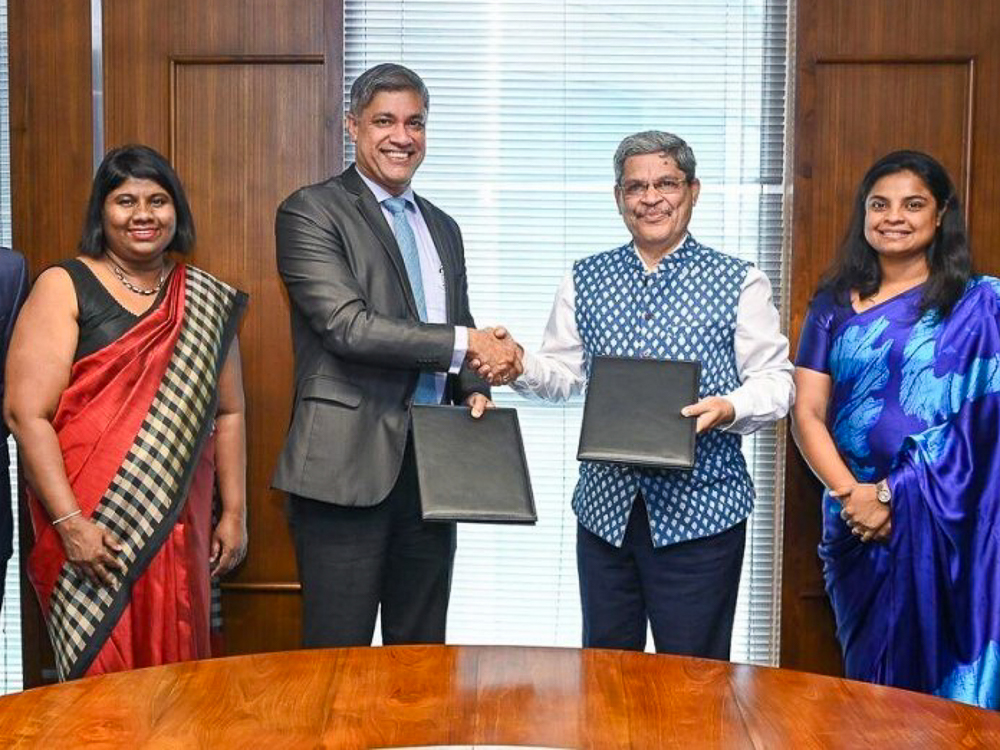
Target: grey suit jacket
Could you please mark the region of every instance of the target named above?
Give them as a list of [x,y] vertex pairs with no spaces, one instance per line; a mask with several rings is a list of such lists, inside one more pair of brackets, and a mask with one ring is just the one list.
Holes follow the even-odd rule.
[[[353,166],[325,182],[298,189],[279,206],[276,219],[277,266],[290,298],[296,391],[290,427],[272,483],[274,487],[298,495],[343,506],[372,506],[382,501],[393,487],[401,465],[409,427],[409,409],[420,370],[448,371],[454,348],[454,325],[475,326],[469,307],[463,245],[459,228],[452,218],[421,197],[416,198],[439,254],[445,279],[448,325],[420,323],[399,246],[376,200]],[[459,404],[472,392],[490,393],[486,383],[464,366],[459,375],[449,376],[445,399]]]

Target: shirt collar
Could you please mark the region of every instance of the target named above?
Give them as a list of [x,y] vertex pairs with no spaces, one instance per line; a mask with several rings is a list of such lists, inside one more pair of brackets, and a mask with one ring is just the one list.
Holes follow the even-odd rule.
[[415,196],[411,186],[408,186],[405,191],[398,196],[394,196],[390,193],[382,186],[367,177],[358,168],[357,172],[359,176],[371,191],[380,205],[384,200],[394,197],[400,197],[405,199],[407,207],[415,208]]
[[656,268],[651,270],[647,268],[643,260],[635,246],[634,241],[630,244],[632,251],[632,258],[639,269],[646,273],[652,274],[657,272],[662,268],[665,263],[676,261],[686,257],[697,243],[688,231],[676,246],[662,258]]

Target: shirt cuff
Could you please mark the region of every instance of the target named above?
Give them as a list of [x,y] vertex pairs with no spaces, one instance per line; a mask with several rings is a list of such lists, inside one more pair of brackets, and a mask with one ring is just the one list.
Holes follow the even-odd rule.
[[453,354],[450,367],[448,372],[451,374],[457,374],[460,370],[464,362],[468,348],[468,342],[469,332],[467,327],[463,326],[458,326],[454,327],[455,335]]
[[539,388],[540,384],[538,361],[534,354],[524,349],[522,357],[523,372],[520,376],[508,384],[512,389],[519,393],[534,392]]
[[734,419],[725,425],[721,425],[717,428],[724,431],[738,431],[743,422],[752,414],[752,405],[750,401],[749,395],[739,390],[737,390],[722,396],[734,406]]

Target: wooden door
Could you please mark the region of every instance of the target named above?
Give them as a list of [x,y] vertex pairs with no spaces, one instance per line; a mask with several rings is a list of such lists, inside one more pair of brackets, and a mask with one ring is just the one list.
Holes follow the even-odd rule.
[[[831,261],[846,226],[854,192],[865,171],[879,157],[894,149],[911,148],[931,153],[945,165],[955,181],[968,215],[975,259],[980,271],[1000,272],[1000,120],[1000,4],[989,0],[799,0],[797,7],[795,81],[793,228],[790,323],[793,351],[817,279]],[[785,667],[836,674],[841,672],[840,653],[816,555],[820,531],[819,486],[790,440],[786,470],[781,663]]]

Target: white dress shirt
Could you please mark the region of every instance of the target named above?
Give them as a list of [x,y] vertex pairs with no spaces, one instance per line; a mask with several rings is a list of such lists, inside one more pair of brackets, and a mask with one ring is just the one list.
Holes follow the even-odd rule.
[[[427,317],[428,323],[447,323],[447,299],[443,267],[426,222],[416,202],[411,186],[398,196],[394,196],[378,184],[368,178],[358,169],[358,174],[375,196],[391,230],[394,223],[394,217],[382,201],[392,197],[403,197],[406,202],[405,216],[413,231],[417,242]],[[456,325],[453,355],[448,372],[454,374],[459,372],[464,361],[468,345],[468,328]],[[447,374],[438,371],[435,375],[436,390],[439,402],[443,397]]]
[[[793,366],[789,360],[789,341],[781,332],[778,313],[772,301],[772,289],[767,276],[752,265],[748,270],[738,301],[734,342],[736,366],[741,385],[728,394],[719,394],[731,402],[735,413],[734,421],[721,428],[746,435],[786,415],[794,399]],[[583,343],[576,325],[574,280],[570,271],[559,286],[540,349],[536,353],[524,352],[524,374],[509,385],[524,396],[559,402],[583,391],[586,381]],[[654,274],[662,271],[647,267],[647,273]]]

